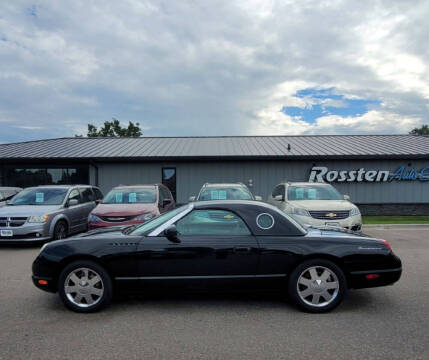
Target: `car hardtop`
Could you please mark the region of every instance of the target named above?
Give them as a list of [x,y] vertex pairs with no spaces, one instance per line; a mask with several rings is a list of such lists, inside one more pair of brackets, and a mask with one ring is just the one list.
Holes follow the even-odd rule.
[[[253,200],[210,200],[208,201],[200,201],[194,202],[190,205],[196,210],[210,209],[230,211],[235,213],[243,219],[249,227],[252,233],[256,235],[267,236],[301,236],[306,234],[307,232],[304,227],[272,205]],[[257,217],[263,214],[267,214],[272,217],[274,221],[273,226],[268,229],[261,228],[257,223]]]
[[17,187],[0,187],[0,191],[5,190],[23,190],[23,188]]

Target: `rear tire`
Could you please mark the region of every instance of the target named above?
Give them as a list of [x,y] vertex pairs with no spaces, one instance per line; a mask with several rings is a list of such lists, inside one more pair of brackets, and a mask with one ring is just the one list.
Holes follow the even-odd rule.
[[81,313],[88,313],[97,311],[109,305],[112,299],[112,282],[110,276],[104,268],[95,262],[86,260],[80,260],[67,265],[62,271],[59,278],[58,287],[59,295],[65,306],[71,310]]
[[341,302],[347,289],[346,279],[342,270],[334,263],[328,260],[322,259],[311,259],[299,264],[294,270],[289,278],[288,287],[288,292],[292,301],[302,310],[313,313],[321,313],[330,311],[337,307]]

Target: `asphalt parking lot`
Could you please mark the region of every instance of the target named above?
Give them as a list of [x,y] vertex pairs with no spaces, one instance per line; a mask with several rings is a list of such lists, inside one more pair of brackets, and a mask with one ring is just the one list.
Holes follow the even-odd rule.
[[100,313],[85,315],[73,313],[64,308],[57,295],[42,292],[33,286],[30,278],[32,262],[40,247],[0,247],[0,359],[255,359],[429,359],[429,228],[382,229],[372,228],[365,232],[390,241],[395,251],[403,260],[404,272],[400,282],[393,286],[375,289],[350,291],[342,305],[330,314],[315,315],[299,312],[278,295],[218,295],[213,294],[157,295],[116,300],[111,307]]

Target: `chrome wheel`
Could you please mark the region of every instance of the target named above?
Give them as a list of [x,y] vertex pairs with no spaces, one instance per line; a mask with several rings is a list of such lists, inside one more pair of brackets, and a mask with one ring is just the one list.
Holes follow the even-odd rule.
[[84,308],[96,305],[101,300],[104,293],[104,285],[101,276],[94,270],[87,268],[79,268],[72,271],[67,277],[64,283],[64,291],[67,298],[71,303],[79,307]]
[[297,293],[301,300],[307,305],[315,307],[323,307],[328,305],[333,302],[338,295],[340,287],[338,279],[335,273],[327,267],[321,266],[315,266],[305,269],[299,276],[297,284]]

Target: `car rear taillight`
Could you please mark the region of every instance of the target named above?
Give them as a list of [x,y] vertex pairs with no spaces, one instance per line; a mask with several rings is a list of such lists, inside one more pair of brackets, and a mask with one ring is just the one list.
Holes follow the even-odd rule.
[[379,278],[381,276],[378,274],[367,274],[366,277],[366,279],[370,280]]
[[393,251],[391,246],[389,242],[383,239],[381,239],[381,240],[386,247],[391,251]]

